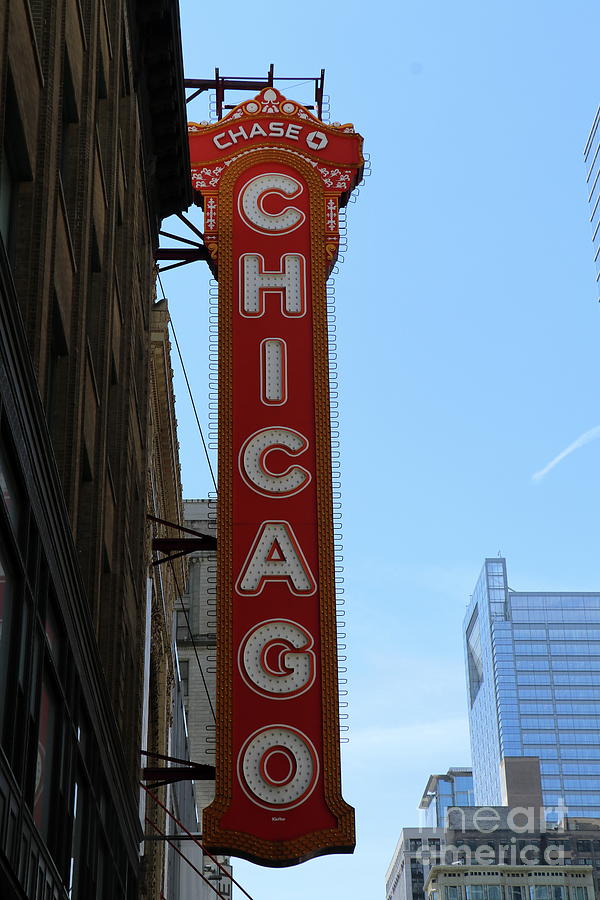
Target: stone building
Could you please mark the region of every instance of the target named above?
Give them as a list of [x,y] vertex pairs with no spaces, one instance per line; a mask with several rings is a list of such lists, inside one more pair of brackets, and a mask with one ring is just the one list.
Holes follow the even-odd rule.
[[[194,761],[214,765],[215,755],[215,715],[216,627],[216,550],[198,550],[188,556],[189,578],[183,600],[176,610],[177,629],[176,633],[191,748]],[[185,500],[184,505],[185,526],[205,534],[215,534],[215,518],[210,513],[209,500]],[[196,781],[195,786],[197,804],[200,811],[214,799],[214,781]]]
[[590,866],[557,867],[549,866],[484,866],[475,867],[435,866],[431,871],[425,885],[426,900],[594,900],[594,891]]
[[[519,868],[533,866],[544,870],[588,866],[592,890],[589,900],[596,894],[600,897],[600,819],[560,817],[558,822],[546,821],[543,807],[539,759],[524,757],[507,757],[502,761],[500,778],[505,806],[447,806],[441,827],[403,828],[386,875],[386,900],[423,900],[428,895],[426,886],[436,866],[484,868],[491,870],[510,866]],[[460,900],[476,900],[469,883],[462,894],[456,895],[444,885],[444,891],[438,891],[438,900]],[[548,900],[568,900],[558,894]],[[508,895],[504,900],[519,900]],[[528,892],[522,900],[530,900]],[[482,894],[477,900],[487,900]]]
[[[0,633],[0,897],[135,898],[140,890],[140,764],[147,609],[152,600],[148,579],[150,530],[145,521],[153,442],[163,413],[150,392],[150,337],[154,292],[153,256],[161,218],[188,207],[191,199],[178,6],[175,0],[11,0],[0,7]],[[150,666],[148,690],[166,693],[149,712],[150,743],[164,747],[167,691],[174,675],[169,651],[161,649]],[[175,511],[173,443],[162,446],[163,477],[172,481],[151,508]],[[160,897],[157,873],[144,883],[150,897]],[[169,600],[155,636],[168,634]]]
[[[189,577],[186,591],[176,610],[176,631],[179,660],[183,683],[190,744],[190,754],[194,762],[215,765],[215,726],[216,620],[216,550],[198,550],[188,556]],[[210,500],[184,500],[184,526],[206,535],[215,535],[216,519]],[[200,822],[203,809],[213,801],[215,786],[214,781],[196,780],[194,787]],[[222,895],[229,898],[231,890],[231,880],[224,876],[210,860],[205,858],[206,873]],[[226,869],[230,871],[229,858],[219,857]]]
[[[189,759],[183,705],[183,694],[179,687],[177,652],[174,637],[174,609],[187,580],[187,565],[184,557],[165,563],[157,552],[148,582],[148,597],[144,652],[143,708],[141,748],[146,754],[143,758],[150,766],[167,765],[166,756]],[[171,537],[174,530],[156,520],[178,524],[183,519],[183,508],[168,327],[169,317],[167,301],[161,300],[153,304],[150,315],[151,353],[150,357],[149,459],[147,487],[147,510],[154,518],[151,531],[154,537]],[[179,886],[186,882],[185,900],[201,900],[202,881],[196,876],[190,881],[191,870],[174,847],[180,850],[188,859],[193,856],[196,865],[202,861],[201,850],[190,841],[169,844],[157,838],[159,834],[175,834],[181,830],[161,807],[149,797],[142,796],[143,831],[152,838],[144,843],[144,878],[141,892],[144,897],[180,900]],[[192,834],[198,834],[198,821],[192,783],[183,781],[152,790]],[[148,559],[152,549],[148,545]]]

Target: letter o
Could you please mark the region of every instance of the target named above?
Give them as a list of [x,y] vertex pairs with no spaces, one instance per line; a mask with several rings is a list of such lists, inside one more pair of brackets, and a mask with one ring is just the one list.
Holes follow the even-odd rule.
[[253,733],[244,744],[238,757],[238,776],[240,784],[245,793],[256,805],[267,809],[286,810],[301,805],[310,795],[316,786],[319,774],[319,760],[314,746],[308,737],[300,731],[287,725],[276,724]]

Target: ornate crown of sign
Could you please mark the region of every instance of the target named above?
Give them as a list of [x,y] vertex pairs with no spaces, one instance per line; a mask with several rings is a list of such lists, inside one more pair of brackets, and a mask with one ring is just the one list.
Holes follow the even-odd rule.
[[[219,125],[246,116],[255,117],[259,114],[276,115],[283,114],[287,116],[295,115],[304,120],[312,121],[319,126],[324,126],[323,122],[311,113],[307,108],[293,100],[288,99],[275,88],[267,87],[252,99],[241,103],[219,120]],[[351,123],[343,124],[337,122],[324,127],[343,131],[345,133],[354,133],[354,128]],[[207,121],[197,123],[188,123],[188,131],[194,132],[215,126]]]

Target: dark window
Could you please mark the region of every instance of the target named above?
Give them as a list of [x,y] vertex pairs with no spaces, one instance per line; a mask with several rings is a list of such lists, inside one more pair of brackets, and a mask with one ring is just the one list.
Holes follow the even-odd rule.
[[16,182],[9,159],[6,147],[4,144],[1,149],[0,160],[0,234],[8,251],[12,216],[12,205],[15,192]]
[[189,635],[188,623],[189,617],[189,610],[183,610],[181,609],[176,611],[176,641],[189,641]]
[[12,255],[12,244],[13,222],[19,182],[32,180],[32,174],[19,105],[10,69],[7,74],[3,142],[0,150],[0,233],[9,257]]
[[189,661],[180,659],[179,662],[179,667],[181,679],[181,686],[183,695],[186,700],[189,692]]
[[76,155],[78,135],[77,124],[79,120],[75,91],[71,68],[67,53],[65,49],[63,61],[62,101],[61,136],[59,166],[60,176],[68,217],[74,205],[77,184]]
[[46,405],[47,409],[47,418],[51,434],[56,448],[60,446],[60,438],[64,430],[65,402],[67,394],[68,362],[68,348],[58,298],[54,295],[52,306],[49,334],[48,356],[47,393]]
[[[7,685],[14,612],[14,579],[9,572],[8,565],[0,552],[0,684]],[[6,688],[0,691],[0,732],[1,734],[6,702]]]
[[22,492],[13,462],[5,441],[1,441],[0,446],[0,492],[10,521],[17,538],[21,535],[24,508]]
[[36,825],[46,840],[48,836],[53,789],[56,772],[55,759],[55,739],[57,724],[57,704],[53,687],[47,678],[42,684],[38,725],[38,739],[33,816]]

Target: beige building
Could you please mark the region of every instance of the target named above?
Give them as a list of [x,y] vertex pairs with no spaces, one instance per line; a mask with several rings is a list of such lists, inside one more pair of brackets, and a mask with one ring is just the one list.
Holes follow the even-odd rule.
[[[191,759],[195,762],[215,766],[216,634],[216,550],[198,550],[188,556],[189,574],[187,588],[182,603],[178,603],[176,614],[176,628],[178,655],[184,690]],[[215,506],[208,499],[184,500],[184,523],[186,527],[207,535],[216,536]],[[200,823],[202,822],[202,811],[214,798],[214,781],[197,780],[194,785]],[[232,883],[227,877],[219,878],[219,870],[205,858],[207,876],[224,897],[230,897]],[[218,857],[226,866],[229,872],[229,858]]]
[[426,900],[595,900],[591,866],[554,867],[550,866],[455,866],[436,866],[432,868],[425,884]]
[[[176,689],[178,676],[174,632],[174,609],[187,579],[187,564],[184,556],[172,561],[162,562],[149,568],[144,651],[144,686],[141,749],[157,756],[143,755],[142,763],[152,766],[168,764],[160,756],[182,757],[189,752],[181,728],[176,732],[179,717],[183,718],[183,710],[174,709],[174,703],[183,701]],[[169,314],[167,300],[153,303],[150,315],[150,400],[148,437],[149,457],[147,492],[147,509],[151,516],[172,523],[182,522],[183,510],[169,335]],[[146,840],[144,844],[144,879],[141,896],[169,900],[201,900],[204,896],[202,882],[180,855],[163,840]],[[199,832],[192,782],[181,782],[153,790],[161,800],[193,834]],[[160,806],[142,794],[142,804],[144,832],[151,835],[176,833],[181,830]],[[185,841],[177,848],[197,865],[201,862],[201,851],[191,842]],[[159,538],[172,537],[173,529],[152,520],[148,535]],[[179,890],[184,882],[188,886],[184,896]],[[148,539],[147,554],[151,558],[151,545]]]

